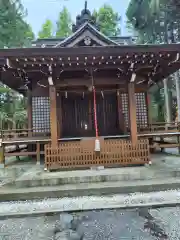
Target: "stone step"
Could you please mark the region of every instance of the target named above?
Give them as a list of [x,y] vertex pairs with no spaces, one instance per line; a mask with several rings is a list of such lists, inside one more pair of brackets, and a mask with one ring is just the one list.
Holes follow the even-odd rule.
[[27,188],[22,188],[4,187],[0,188],[0,201],[25,200],[39,199],[50,198],[75,197],[82,196],[100,196],[114,194],[125,194],[139,192],[143,192],[164,191],[168,190],[177,189],[180,187],[180,179],[176,178],[168,178],[163,179],[153,179],[149,180],[123,181],[109,182],[89,183],[67,184],[60,186],[33,187]]
[[149,167],[130,167],[128,168],[120,168],[97,170],[88,170],[56,172],[45,172],[39,171],[35,172],[33,171],[27,172],[20,177],[16,179],[13,183],[9,184],[18,188],[43,187],[50,186],[61,186],[65,184],[96,183],[110,182],[133,181],[141,180],[142,181],[147,180],[171,178],[176,177],[180,177],[180,169],[156,169]]

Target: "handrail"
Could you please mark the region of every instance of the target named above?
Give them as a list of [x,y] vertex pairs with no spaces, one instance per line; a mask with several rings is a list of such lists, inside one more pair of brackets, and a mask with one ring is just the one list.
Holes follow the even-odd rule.
[[12,129],[6,130],[8,129],[2,130],[0,131],[5,132],[7,132],[12,131],[10,132],[23,131],[28,131],[39,130],[46,129],[44,128],[32,128],[30,129]]
[[12,129],[6,130],[8,129],[2,130],[1,128],[0,132],[1,131],[0,135],[1,134],[0,138],[3,139],[10,139],[22,137],[28,137],[29,135],[29,133],[36,134],[47,134],[50,132],[46,130],[48,129],[46,128],[33,128],[31,129]]
[[138,130],[140,132],[165,132],[180,131],[180,122],[163,122],[159,123],[153,123],[149,124],[145,127],[139,127]]

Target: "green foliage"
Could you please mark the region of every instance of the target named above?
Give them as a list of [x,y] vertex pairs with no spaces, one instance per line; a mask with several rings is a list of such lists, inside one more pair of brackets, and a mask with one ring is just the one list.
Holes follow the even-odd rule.
[[53,25],[51,21],[52,20],[47,19],[43,25],[42,24],[42,29],[39,31],[38,36],[38,37],[42,39],[47,38],[51,38],[53,35]]
[[131,23],[134,29],[138,34],[140,43],[164,43],[169,41],[173,42],[177,39],[179,42],[180,34],[180,19],[179,8],[177,4],[176,5],[174,0],[144,0],[140,1],[132,0],[131,1],[128,8],[126,14],[128,19]]
[[1,84],[0,89],[0,129],[10,129],[21,128],[25,127],[27,120],[27,112],[25,104],[24,98],[12,90],[5,86]]
[[[13,1],[9,0],[0,0],[0,48],[9,47],[7,48],[14,47],[23,47],[27,45],[31,41],[34,36],[31,27],[26,23],[24,19],[26,15],[26,12],[23,7],[20,0]],[[27,38],[30,37],[30,39]]]
[[68,11],[68,10],[65,6],[62,11],[59,13],[58,20],[56,23],[56,37],[68,37],[72,32],[72,22],[70,14]]
[[104,4],[98,11],[94,10],[93,14],[94,20],[95,18],[96,23],[99,27],[101,32],[107,36],[116,36],[120,35],[120,29],[119,24],[121,19],[118,13],[114,11],[112,7],[110,5],[106,4]]
[[[180,16],[179,12],[180,6],[176,0],[143,0],[141,1],[131,0],[126,13],[128,20],[136,33],[137,33],[138,37],[138,43],[166,43],[180,41]],[[154,91],[152,95],[153,101],[154,106],[156,106],[157,114],[157,119],[161,122],[164,118],[164,96],[160,93],[160,89]],[[173,86],[170,86],[169,90],[172,94]]]
[[[98,11],[94,10],[92,15],[95,22],[98,26],[101,32],[107,36],[116,36],[120,35],[120,24],[119,24],[121,19],[118,13],[114,11],[110,5],[106,4],[104,4]],[[57,22],[56,23],[55,33],[55,37],[68,37],[72,32],[72,20],[67,8],[65,6],[60,13],[59,13]],[[52,22],[48,19],[42,26],[42,27],[38,35],[39,38],[50,38],[54,37],[53,30],[53,26]]]
[[[23,7],[20,0],[0,0],[0,49],[5,47],[9,48],[16,47],[27,47],[31,45],[31,42],[34,38],[34,34],[31,27],[25,20],[26,15],[26,11]],[[26,124],[27,118],[27,112],[26,107],[24,103],[24,98],[12,90],[5,86],[0,82],[0,129],[10,129],[18,127],[22,127]]]

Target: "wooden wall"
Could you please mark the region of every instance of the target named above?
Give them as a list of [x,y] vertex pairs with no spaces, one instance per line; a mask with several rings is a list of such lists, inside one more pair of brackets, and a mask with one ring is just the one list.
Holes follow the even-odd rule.
[[[40,132],[47,131],[45,132],[50,132],[50,110],[49,91],[49,87],[44,87],[36,86],[32,92],[32,127],[36,129],[40,129],[41,128]],[[148,114],[145,88],[138,88],[136,90],[137,124],[138,127],[147,127],[148,123]],[[64,128],[68,129],[67,124],[65,121],[65,115],[69,114],[73,114],[73,106],[74,98],[72,93],[68,92],[69,99],[72,98],[71,105],[69,101],[66,101],[64,93],[62,98],[62,93],[59,93],[57,97],[58,119],[58,123],[59,127],[64,125]],[[125,88],[124,91],[120,91],[120,97],[121,107],[123,115],[120,116],[125,119],[119,119],[121,125],[125,124],[128,129],[129,126],[128,95]],[[93,130],[94,127],[92,118],[89,114],[89,110],[93,116],[93,103],[91,100],[91,108],[88,107],[88,100],[83,102],[81,106],[79,104],[79,115],[85,116],[87,117],[87,121],[92,121],[91,125]],[[72,130],[76,119],[74,114],[74,118],[72,115]],[[61,136],[66,135],[65,130],[61,129]],[[98,111],[100,119],[103,111],[103,110],[102,111]],[[120,134],[117,130],[117,133],[109,133],[109,135]],[[102,101],[101,96],[97,98],[97,101]],[[118,107],[116,108],[117,101],[114,105],[118,112]],[[110,108],[110,105],[107,105],[107,109],[104,110],[105,111]],[[118,118],[118,114],[112,116]],[[115,90],[114,92],[115,96],[117,94]],[[101,118],[103,119],[108,117],[106,116]],[[71,125],[69,125],[69,130],[71,129]],[[106,98],[106,94],[104,94],[104,98]],[[67,110],[71,108],[70,112]],[[87,93],[91,95],[93,93]],[[102,133],[104,136],[104,131]],[[68,102],[70,105],[68,106]],[[84,103],[87,102],[87,104]],[[75,113],[78,114],[78,112]],[[79,123],[80,125],[80,120]],[[82,135],[83,137],[83,132]]]

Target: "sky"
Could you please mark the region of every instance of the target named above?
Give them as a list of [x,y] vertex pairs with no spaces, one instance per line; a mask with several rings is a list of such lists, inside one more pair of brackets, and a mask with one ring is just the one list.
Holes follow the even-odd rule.
[[[85,0],[22,0],[23,5],[27,9],[28,13],[27,20],[31,25],[36,35],[44,22],[47,18],[52,20],[55,23],[57,19],[58,13],[62,10],[63,6],[67,7],[71,15],[73,20],[75,20],[75,18],[81,11],[84,7],[84,4]],[[121,28],[122,35],[128,35],[128,33],[125,27],[125,23],[126,21],[125,16],[126,10],[130,1],[131,0],[88,0],[88,9],[92,10],[100,8],[104,3],[107,3],[111,5],[115,11],[117,11],[120,15],[122,17]]]

